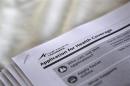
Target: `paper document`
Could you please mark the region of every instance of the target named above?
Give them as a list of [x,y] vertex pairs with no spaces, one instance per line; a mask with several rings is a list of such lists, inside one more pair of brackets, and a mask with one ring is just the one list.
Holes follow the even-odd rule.
[[[130,86],[130,3],[127,3],[127,4],[104,16],[100,18],[86,24],[80,26],[76,28],[71,31],[64,34],[46,43],[40,45],[21,54],[17,56],[12,59],[12,64],[6,68],[7,70],[2,73],[10,80],[7,80],[14,84],[16,83],[22,86],[77,86]],[[13,79],[7,74],[9,72],[12,76],[12,77],[16,79],[16,81],[11,80],[9,79]],[[4,79],[3,80],[5,83]]]

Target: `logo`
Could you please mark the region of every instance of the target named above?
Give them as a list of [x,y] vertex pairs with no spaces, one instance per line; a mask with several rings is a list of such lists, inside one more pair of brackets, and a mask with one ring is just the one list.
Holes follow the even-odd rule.
[[39,60],[43,58],[44,57],[51,56],[56,54],[64,50],[67,45],[68,47],[68,44],[66,44],[56,49],[46,53],[44,53],[40,56]]
[[43,53],[39,59],[42,59],[42,57],[46,57],[47,54]]

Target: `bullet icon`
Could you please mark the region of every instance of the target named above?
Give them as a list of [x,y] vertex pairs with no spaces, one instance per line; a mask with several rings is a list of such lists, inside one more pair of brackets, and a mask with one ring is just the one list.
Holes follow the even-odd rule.
[[67,67],[66,66],[62,66],[58,68],[58,72],[63,73],[67,71]]
[[78,78],[75,76],[70,76],[67,81],[72,84],[77,82]]

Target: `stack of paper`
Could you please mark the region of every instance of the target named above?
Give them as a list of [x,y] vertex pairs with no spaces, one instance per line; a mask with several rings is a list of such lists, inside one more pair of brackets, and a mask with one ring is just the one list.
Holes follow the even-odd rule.
[[127,3],[127,4],[120,8],[96,20],[86,24],[82,25],[67,33],[46,43],[40,45],[21,54],[17,56],[12,59],[12,63],[4,68],[0,73],[0,85],[3,86],[130,86],[130,81],[129,83],[130,77],[130,42],[130,3]]

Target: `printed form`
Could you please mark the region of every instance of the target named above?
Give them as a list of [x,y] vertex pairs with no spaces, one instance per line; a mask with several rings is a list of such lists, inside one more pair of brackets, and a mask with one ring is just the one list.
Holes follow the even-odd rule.
[[86,24],[80,26],[76,28],[71,31],[64,34],[48,42],[27,51],[13,58],[14,63],[33,86],[130,86],[130,3],[127,3],[127,4],[104,16],[100,18]]

